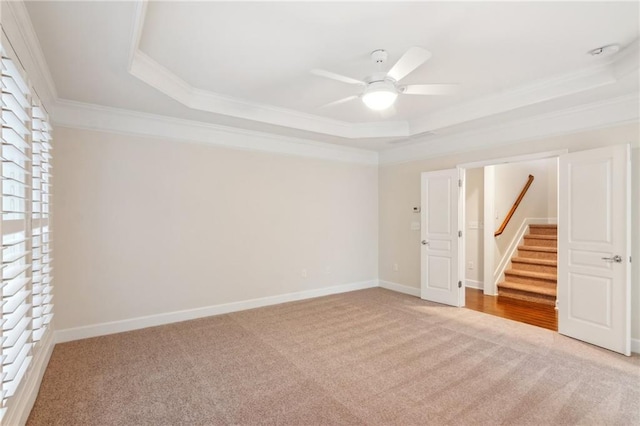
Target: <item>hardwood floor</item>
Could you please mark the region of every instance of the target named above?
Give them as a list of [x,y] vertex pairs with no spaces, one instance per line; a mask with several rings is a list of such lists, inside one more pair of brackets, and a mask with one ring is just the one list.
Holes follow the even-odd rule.
[[557,312],[553,306],[506,298],[499,298],[496,296],[485,296],[481,290],[470,288],[466,288],[466,308],[509,319],[537,326],[555,331],[557,331]]

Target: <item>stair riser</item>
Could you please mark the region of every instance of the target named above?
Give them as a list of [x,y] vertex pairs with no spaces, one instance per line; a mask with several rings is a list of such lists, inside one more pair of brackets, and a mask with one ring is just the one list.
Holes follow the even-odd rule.
[[553,239],[549,240],[550,239],[539,239],[532,235],[528,235],[524,237],[524,245],[527,246],[550,247],[557,247],[557,240]]
[[526,263],[516,262],[512,262],[512,268],[518,270],[538,272],[554,274],[557,275],[557,266],[542,265]]
[[555,306],[555,297],[542,295],[510,289],[505,289],[498,292],[499,297],[504,297],[543,304],[548,305]]
[[556,236],[557,238],[557,232],[556,230],[542,229],[530,229],[528,235],[539,235],[552,236]]
[[505,273],[505,279],[508,281],[518,283],[537,285],[542,287],[549,288],[556,288],[557,283],[553,280],[542,279],[538,278],[529,277],[525,277],[509,273]]
[[532,235],[550,235],[557,236],[557,228],[542,228],[532,227],[530,226],[529,230],[529,234]]
[[533,259],[537,259],[556,260],[558,254],[554,252],[542,252],[530,250],[522,249],[518,249],[518,256]]

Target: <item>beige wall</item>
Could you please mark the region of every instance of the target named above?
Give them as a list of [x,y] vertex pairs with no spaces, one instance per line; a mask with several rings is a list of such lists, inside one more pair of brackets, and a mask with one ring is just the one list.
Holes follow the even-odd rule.
[[485,221],[494,231],[499,228],[521,192],[530,174],[534,176],[534,180],[522,200],[502,234],[493,240],[495,249],[493,269],[494,271],[506,256],[508,249],[524,221],[528,218],[538,218],[557,219],[557,202],[557,182],[552,179],[557,179],[557,157],[537,160],[510,163],[491,166],[494,170],[494,217]]
[[[633,178],[632,235],[640,235],[639,204],[640,161],[639,132],[636,124],[497,148],[399,164],[372,166],[318,160],[66,128],[56,128],[54,227],[56,234],[56,327],[63,329],[349,283],[379,279],[420,288],[420,233],[409,228],[417,218],[411,207],[420,205],[420,172],[450,168],[463,163],[566,148],[572,151],[619,143],[632,143]],[[632,287],[633,337],[640,337],[640,262],[632,263]],[[639,238],[633,238],[633,257],[640,260]],[[307,270],[308,278],[301,277],[302,268]]]
[[[457,165],[472,162],[563,149],[578,151],[608,145],[627,143],[632,144],[632,257],[640,260],[640,215],[639,211],[640,203],[640,132],[637,123],[616,127],[533,141],[473,152],[462,153],[425,160],[381,166],[379,172],[379,210],[380,214],[379,271],[379,279],[416,288],[420,288],[420,235],[409,230],[409,224],[412,219],[411,207],[420,203],[420,172],[453,168]],[[640,339],[640,262],[634,261],[632,265],[632,336]],[[398,270],[394,271],[392,267],[394,263],[398,263]]]
[[[55,128],[55,182],[54,213],[56,286],[56,328],[63,329],[294,292],[376,279],[378,271],[378,191],[377,166],[352,164],[222,148],[212,146],[65,128]],[[307,278],[301,277],[303,268],[307,271]]]

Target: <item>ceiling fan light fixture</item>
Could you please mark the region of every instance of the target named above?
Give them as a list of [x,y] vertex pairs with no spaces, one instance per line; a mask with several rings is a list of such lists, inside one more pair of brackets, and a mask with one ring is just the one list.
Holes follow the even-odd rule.
[[364,104],[369,108],[373,110],[385,110],[394,104],[397,97],[398,93],[393,83],[389,81],[376,81],[378,82],[373,82],[368,85],[362,97]]

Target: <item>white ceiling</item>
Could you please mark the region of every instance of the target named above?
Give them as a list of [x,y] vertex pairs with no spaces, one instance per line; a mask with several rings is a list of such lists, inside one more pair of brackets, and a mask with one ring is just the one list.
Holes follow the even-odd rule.
[[[354,3],[264,2],[152,2],[141,8],[134,2],[55,2],[27,2],[27,6],[60,98],[371,149],[385,149],[429,131],[446,134],[511,119],[638,92],[637,61],[631,75],[618,73],[612,58],[593,58],[586,51],[613,42],[637,50],[639,2],[358,2]],[[373,113],[357,100],[327,109],[318,106],[359,92],[360,88],[311,75],[310,70],[320,68],[361,79],[376,70],[368,55],[373,50],[383,48],[390,54],[387,69],[411,46],[420,46],[432,52],[432,58],[405,79],[403,83],[458,83],[462,89],[454,96],[400,96],[393,113]]]

